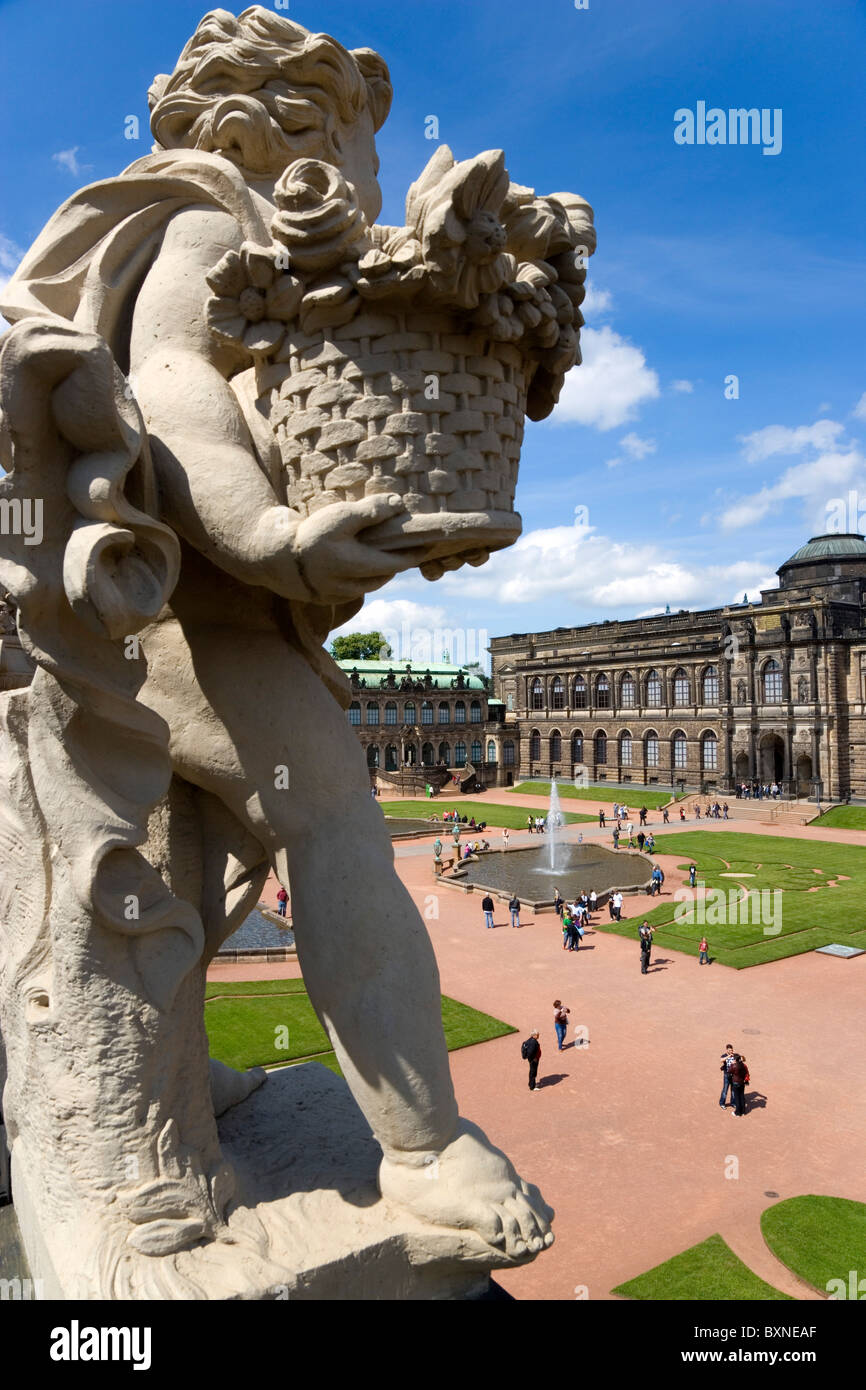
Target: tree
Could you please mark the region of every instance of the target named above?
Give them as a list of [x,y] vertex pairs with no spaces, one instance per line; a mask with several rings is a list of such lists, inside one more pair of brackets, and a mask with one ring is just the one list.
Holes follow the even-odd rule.
[[383,634],[377,631],[365,633],[352,633],[335,637],[331,645],[331,654],[337,660],[351,660],[390,659],[392,655],[391,647],[385,640]]

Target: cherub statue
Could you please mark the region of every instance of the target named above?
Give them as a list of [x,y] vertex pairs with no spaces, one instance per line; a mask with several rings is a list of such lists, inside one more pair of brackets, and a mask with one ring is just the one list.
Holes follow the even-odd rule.
[[363,752],[345,717],[350,687],[321,644],[375,589],[411,566],[432,578],[515,540],[521,526],[512,506],[524,413],[546,415],[575,359],[586,257],[594,247],[591,209],[571,194],[541,198],[511,182],[497,150],[460,164],[441,146],[408,196],[406,227],[380,227],[375,140],[392,97],[386,63],[256,5],[237,17],[218,9],[203,19],[171,73],[150,89],[154,151],[116,177],[81,190],[53,216],[8,286],[0,307],[13,325],[0,344],[3,496],[45,500],[45,540],[39,548],[5,538],[0,581],[17,602],[20,639],[38,667],[31,689],[0,696],[3,766],[0,1013],[9,1070],[4,1102],[15,1164],[64,1289],[104,1297],[213,1296],[279,1282],[284,1255],[237,1199],[233,1172],[221,1155],[215,1116],[263,1081],[210,1065],[202,1016],[206,965],[256,902],[270,868],[290,886],[304,980],[351,1090],[381,1146],[380,1194],[432,1226],[466,1231],[489,1251],[489,1267],[528,1260],[552,1241],[549,1207],[476,1126],[458,1115],[441,1023],[437,966],[422,919],[395,873],[389,833],[370,793]]

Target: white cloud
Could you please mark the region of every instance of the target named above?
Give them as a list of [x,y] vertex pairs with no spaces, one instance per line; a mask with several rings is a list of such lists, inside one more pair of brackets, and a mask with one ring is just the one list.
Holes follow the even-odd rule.
[[52,154],[52,160],[60,166],[68,170],[72,175],[77,177],[93,166],[79,163],[77,156],[81,146],[76,146],[69,149],[60,151]]
[[595,534],[590,527],[560,526],[525,533],[509,550],[494,554],[482,569],[445,576],[441,585],[460,595],[463,603],[485,601],[506,604],[536,604],[565,596],[582,609],[608,609],[620,612],[628,608],[711,606],[767,584],[763,561],[744,560],[728,565],[693,565],[672,559],[669,546],[635,545]]
[[672,381],[671,385],[673,390],[680,393],[691,394],[694,390],[694,386],[692,382],[686,379],[677,379]]
[[641,404],[660,395],[657,372],[647,367],[644,353],[605,324],[599,329],[584,328],[580,336],[584,363],[567,374],[559,403],[552,417],[553,422],[583,424],[605,431],[616,428],[634,419]]
[[407,599],[388,599],[380,597],[368,599],[363,608],[354,618],[333,633],[331,638],[357,632],[380,631],[392,649],[393,659],[418,665],[440,662],[446,657],[456,664],[478,661],[487,666],[488,630],[456,625],[460,612],[466,612],[462,604],[458,613],[453,606],[423,604]]
[[866,392],[864,392],[854,407],[852,413],[855,418],[866,420]]
[[740,438],[744,446],[743,453],[749,463],[761,462],[772,456],[801,453],[807,449],[830,450],[836,446],[839,435],[844,432],[844,426],[835,420],[823,419],[812,424],[793,428],[777,425],[771,425]]
[[611,469],[621,466],[624,462],[624,461],[621,457],[617,456],[606,460],[605,466]]
[[[792,466],[783,472],[775,483],[763,486],[760,490],[733,503],[722,512],[719,523],[726,531],[757,523],[780,503],[794,499],[802,501],[821,531],[826,529],[828,518],[837,502],[840,489],[855,489],[866,500],[865,474],[866,460],[856,448],[846,452],[823,452],[814,459]],[[850,529],[857,530],[856,523]]]
[[656,453],[657,447],[655,440],[641,438],[634,431],[621,438],[620,445],[632,458],[639,460],[650,454]]
[[586,287],[586,295],[581,310],[587,320],[601,317],[612,307],[612,297],[609,291],[597,288],[587,280]]

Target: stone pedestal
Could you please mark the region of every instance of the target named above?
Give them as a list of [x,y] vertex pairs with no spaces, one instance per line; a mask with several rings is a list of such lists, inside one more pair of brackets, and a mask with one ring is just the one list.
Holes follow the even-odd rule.
[[[488,1295],[490,1269],[512,1264],[470,1232],[429,1226],[380,1197],[375,1181],[382,1152],[342,1079],[318,1063],[308,1063],[271,1073],[265,1085],[221,1118],[219,1128],[222,1150],[238,1175],[237,1199],[229,1217],[229,1232],[258,1229],[267,1254],[267,1271],[257,1284],[251,1274],[248,1240],[240,1242],[235,1256],[230,1243],[220,1243],[218,1259],[206,1246],[183,1253],[188,1277],[198,1261],[218,1276],[210,1297],[279,1300],[438,1300],[482,1298]],[[88,1297],[80,1271],[73,1281],[58,1267],[44,1241],[24,1171],[13,1170],[15,1209],[35,1286],[45,1298]],[[154,1297],[145,1269],[137,1297]],[[269,1278],[279,1266],[281,1278]],[[196,1277],[209,1278],[205,1267]]]

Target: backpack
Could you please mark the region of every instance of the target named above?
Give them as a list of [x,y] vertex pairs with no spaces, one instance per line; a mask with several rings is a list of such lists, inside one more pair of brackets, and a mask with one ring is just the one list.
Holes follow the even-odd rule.
[[535,1039],[531,1037],[523,1042],[521,1046],[521,1055],[524,1060],[531,1061],[535,1056],[538,1045]]

